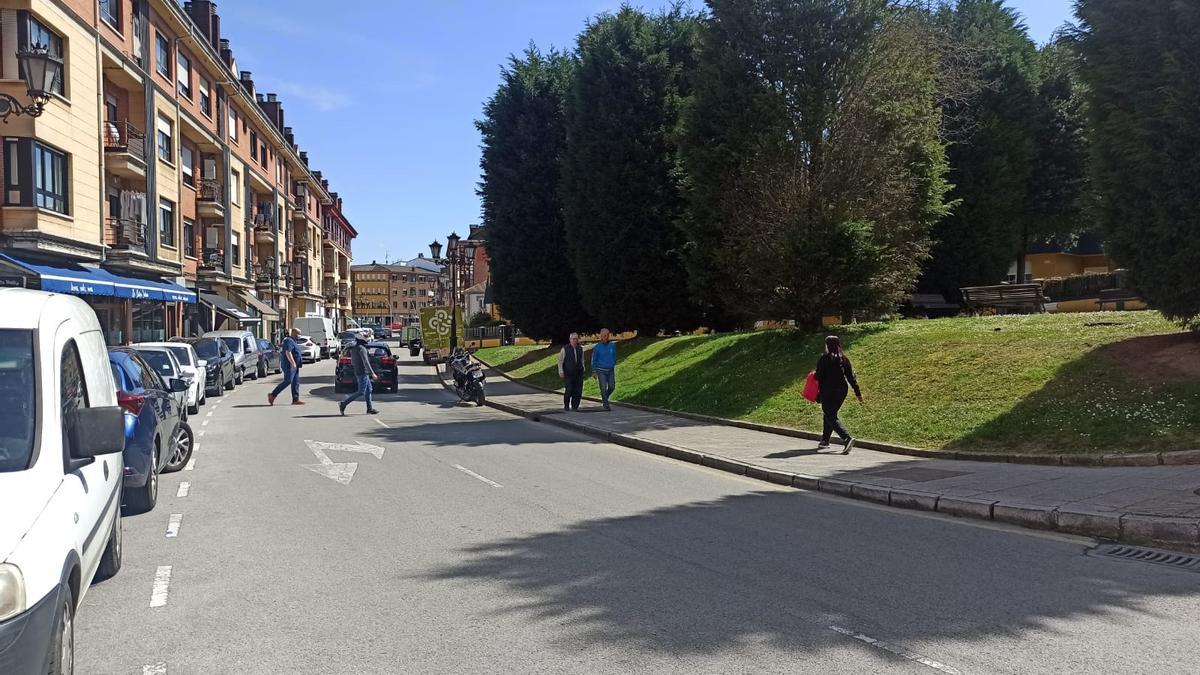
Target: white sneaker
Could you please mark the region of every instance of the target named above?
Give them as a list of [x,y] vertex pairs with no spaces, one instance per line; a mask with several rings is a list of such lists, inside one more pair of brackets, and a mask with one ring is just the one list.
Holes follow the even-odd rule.
[[854,448],[855,442],[853,438],[852,438],[846,442],[844,446],[841,454],[846,455],[850,454],[851,450]]
[[817,450],[822,450],[830,448],[830,444],[826,442],[820,442],[817,446]]

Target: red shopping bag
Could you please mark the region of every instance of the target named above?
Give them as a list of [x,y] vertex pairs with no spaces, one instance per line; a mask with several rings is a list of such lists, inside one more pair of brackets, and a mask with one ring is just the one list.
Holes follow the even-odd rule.
[[818,398],[819,388],[819,384],[816,378],[815,371],[809,371],[803,391],[803,397],[810,402],[816,402]]

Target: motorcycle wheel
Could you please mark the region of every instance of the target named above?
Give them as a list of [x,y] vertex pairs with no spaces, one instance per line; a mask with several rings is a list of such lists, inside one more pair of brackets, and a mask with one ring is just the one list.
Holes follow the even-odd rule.
[[484,407],[485,403],[485,394],[483,386],[480,385],[475,388],[475,392],[474,401],[479,407]]

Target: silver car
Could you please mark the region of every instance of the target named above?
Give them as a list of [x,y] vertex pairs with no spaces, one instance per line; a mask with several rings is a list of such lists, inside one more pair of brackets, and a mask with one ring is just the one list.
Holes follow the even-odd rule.
[[251,332],[240,330],[222,330],[205,333],[202,337],[219,339],[225,343],[234,355],[234,383],[240,386],[246,378],[257,379],[258,375],[258,362],[259,358],[256,338]]
[[[182,422],[186,420],[191,407],[188,400],[194,379],[193,375],[185,372],[180,363],[170,348],[159,346],[147,346],[134,344],[133,348],[153,369],[163,381],[165,389],[171,393],[171,397],[176,399],[180,406]],[[188,385],[186,389],[179,391],[172,391],[169,384],[172,379],[180,379]]]

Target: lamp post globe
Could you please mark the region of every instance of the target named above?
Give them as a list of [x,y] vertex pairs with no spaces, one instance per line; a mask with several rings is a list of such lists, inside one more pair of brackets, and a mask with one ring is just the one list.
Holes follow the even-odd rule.
[[447,236],[447,252],[453,252],[455,251],[460,240],[460,238],[454,231],[451,234]]
[[435,239],[432,243],[429,244],[429,248],[431,253],[431,257],[436,261],[441,258],[442,246],[440,242]]
[[49,98],[55,83],[61,76],[63,67],[63,60],[51,54],[47,48],[35,43],[31,48],[20,50],[17,54],[27,89],[28,94],[37,106],[41,107]]

